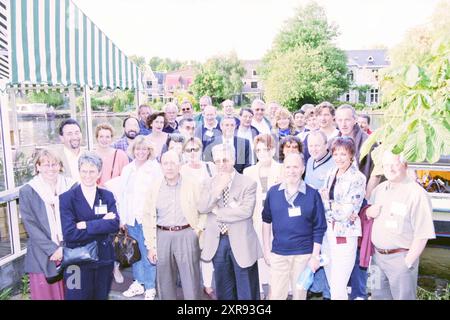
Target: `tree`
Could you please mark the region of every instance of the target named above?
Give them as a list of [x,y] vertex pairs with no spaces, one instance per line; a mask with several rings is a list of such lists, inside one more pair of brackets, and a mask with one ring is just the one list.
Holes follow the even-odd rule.
[[[450,155],[450,33],[442,33],[442,23],[432,24],[431,28],[422,29],[422,35],[426,35],[425,39],[427,44],[414,49],[409,42],[415,36],[411,32],[395,51],[398,56],[391,67],[387,70],[382,79],[383,101],[388,107],[384,114],[384,125],[373,133],[363,146],[361,153],[361,157],[367,154],[373,144],[378,141],[383,143],[372,152],[374,160],[378,162],[383,151],[388,150],[396,154],[402,153],[408,161],[415,162],[425,161],[432,163],[438,161],[441,155]],[[410,54],[409,47],[417,53],[415,57]],[[432,17],[441,16],[441,9],[437,9],[437,14]],[[401,55],[402,51],[405,57],[402,64]]]
[[242,78],[245,73],[245,70],[235,53],[233,53],[227,56],[219,56],[208,59],[203,65],[201,65],[192,85],[191,84],[191,89],[197,99],[204,95],[208,95],[212,97],[214,103],[218,103],[235,95],[240,93],[243,85]]
[[265,95],[268,100],[275,100],[292,110],[297,110],[303,103],[318,103],[325,100],[335,100],[339,95],[348,90],[349,82],[347,75],[346,57],[344,52],[331,43],[338,34],[336,26],[328,23],[324,9],[313,2],[304,7],[300,7],[294,17],[287,22],[281,32],[276,36],[272,48],[268,51],[263,59],[261,71],[265,86]]
[[64,100],[62,95],[60,92],[56,92],[50,91],[48,93],[43,91],[39,92],[34,91],[30,93],[29,92],[28,97],[30,102],[35,103],[44,103],[55,108],[60,107],[64,104]]
[[176,60],[172,60],[168,58],[152,57],[149,62],[149,64],[153,71],[164,72],[168,72],[178,70],[184,66],[185,66],[189,63],[185,62],[183,62]]
[[132,62],[136,64],[141,71],[144,71],[146,63],[146,59],[144,57],[135,55],[133,55],[129,57]]

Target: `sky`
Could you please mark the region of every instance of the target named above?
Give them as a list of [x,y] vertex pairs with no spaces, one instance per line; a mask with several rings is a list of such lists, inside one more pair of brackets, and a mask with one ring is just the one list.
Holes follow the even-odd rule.
[[[72,0],[76,5],[120,48],[128,55],[142,55],[148,60],[153,56],[182,60],[190,60],[203,61],[214,55],[235,51],[240,59],[260,59],[271,46],[274,38],[288,18],[292,17],[297,7],[306,4],[307,0],[124,0]],[[427,23],[435,7],[439,0],[316,0],[325,9],[329,21],[338,24],[340,35],[336,40],[336,45],[342,49],[367,49],[379,44],[389,48],[401,41],[406,31],[415,26]]]

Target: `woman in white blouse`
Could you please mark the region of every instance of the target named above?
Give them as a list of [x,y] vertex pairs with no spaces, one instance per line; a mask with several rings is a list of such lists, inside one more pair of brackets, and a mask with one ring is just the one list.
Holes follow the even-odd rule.
[[147,300],[154,300],[156,293],[156,265],[151,264],[147,257],[147,249],[145,245],[142,227],[142,217],[144,204],[151,182],[162,176],[162,172],[159,163],[154,159],[155,153],[155,147],[143,136],[139,136],[134,139],[133,144],[129,147],[128,152],[133,161],[123,168],[121,176],[107,182],[106,185],[109,186],[114,183],[117,187],[112,187],[115,191],[121,223],[121,227],[127,229],[129,235],[135,239],[138,243],[141,254],[141,260],[132,264],[133,276],[135,280],[123,294],[126,297],[132,297],[138,295],[145,294],[144,298]]
[[[261,214],[268,189],[279,182],[282,174],[282,165],[273,159],[276,149],[275,141],[272,135],[266,134],[260,134],[254,138],[255,153],[258,159],[257,164],[247,168],[244,170],[243,174],[251,178],[257,182],[256,204],[255,207],[253,217],[254,226],[261,244],[262,246],[262,218]],[[263,258],[258,260],[258,267],[261,298],[265,300],[264,291],[262,285],[265,284],[269,284],[270,275],[269,272],[270,270]]]
[[327,230],[324,237],[322,247],[322,253],[326,254],[330,259],[329,263],[324,267],[329,284],[331,296],[331,300],[347,300],[348,298],[346,287],[355,263],[358,237],[361,236],[361,224],[358,214],[365,196],[366,178],[358,169],[354,164],[355,146],[353,139],[346,137],[338,137],[333,142],[331,146],[332,157],[336,164],[336,168],[332,169],[327,176],[325,186],[320,191],[326,212],[327,226]]
[[[183,144],[182,153],[184,164],[181,169],[181,174],[183,178],[195,180],[201,183],[207,179],[213,177],[216,173],[216,168],[213,162],[206,162],[201,160],[202,148],[202,143],[200,139],[196,138],[190,138]],[[204,288],[204,292],[212,299],[216,299],[214,291],[212,287],[212,281],[214,269],[211,261],[207,262],[201,261],[201,268]],[[202,242],[200,237],[200,248],[202,248]]]

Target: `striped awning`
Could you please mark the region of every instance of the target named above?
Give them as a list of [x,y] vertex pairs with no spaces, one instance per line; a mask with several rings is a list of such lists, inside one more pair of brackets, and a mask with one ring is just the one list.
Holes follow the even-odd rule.
[[138,68],[71,0],[9,0],[10,29],[10,85],[17,85],[27,84],[36,85],[88,86],[92,88],[96,87],[104,89],[142,89],[142,75]]

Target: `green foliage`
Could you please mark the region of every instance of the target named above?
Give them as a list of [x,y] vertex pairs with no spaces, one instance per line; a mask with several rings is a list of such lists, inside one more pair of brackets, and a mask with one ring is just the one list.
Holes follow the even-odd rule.
[[291,110],[297,110],[303,103],[318,103],[325,100],[334,100],[349,88],[349,82],[347,76],[346,56],[343,51],[335,47],[332,42],[338,34],[337,27],[328,22],[323,8],[314,2],[299,8],[296,15],[288,21],[282,30],[276,37],[272,47],[263,59],[262,67],[260,71],[264,80],[266,100],[277,101]]
[[186,61],[172,60],[168,58],[152,57],[148,63],[153,71],[162,72],[166,72],[175,71],[183,68],[187,66],[194,66],[194,67],[198,65],[198,63],[194,61]]
[[[91,104],[92,110],[97,111],[105,111],[122,112],[127,111],[133,108],[134,103],[135,95],[134,91],[130,90],[117,90],[112,93],[106,94],[106,96],[104,92],[96,93],[91,94]],[[84,103],[84,96],[79,96],[76,103],[79,111],[81,110]]]
[[219,56],[208,59],[199,69],[199,71],[194,80],[191,89],[197,99],[204,95],[208,95],[212,97],[213,103],[217,104],[226,99],[230,98],[241,91],[243,84],[241,80],[246,71],[237,57],[234,53],[227,56]]
[[7,289],[3,289],[0,293],[0,301],[3,300],[10,300],[12,295],[12,288],[5,288]]
[[450,300],[450,284],[448,284],[446,288],[443,292],[431,292],[424,289],[420,287],[417,288],[417,296],[418,300]]
[[[379,141],[383,143],[376,149],[378,157],[385,150],[390,150],[397,154],[403,153],[407,160],[413,162],[419,162],[426,161],[430,163],[436,162],[441,156],[450,154],[450,39],[445,40],[439,39],[433,43],[426,55],[420,57],[420,63],[393,67],[385,73],[382,81],[383,99],[388,106],[384,116],[384,126],[378,129],[363,146],[360,157],[366,155],[373,143]],[[375,162],[379,162],[379,158],[374,157]]]
[[175,91],[174,94],[175,99],[178,105],[181,105],[182,102],[186,100],[189,101],[194,107],[197,103],[195,97],[191,94],[185,91],[179,90],[180,91]]
[[165,104],[161,101],[153,101],[155,102],[151,102],[150,105],[151,106],[153,110],[162,110],[162,108],[164,105]]
[[31,103],[44,103],[48,105],[48,106],[52,106],[56,108],[61,106],[64,104],[64,100],[62,94],[58,92],[50,91],[47,93],[43,91],[39,92],[33,91],[28,94],[28,98]]
[[30,289],[29,278],[28,274],[26,274],[22,276],[21,280],[21,284],[20,291],[23,299],[28,300],[30,295]]
[[131,55],[129,58],[132,62],[138,66],[141,71],[144,71],[145,69],[146,61],[145,57],[135,55]]

